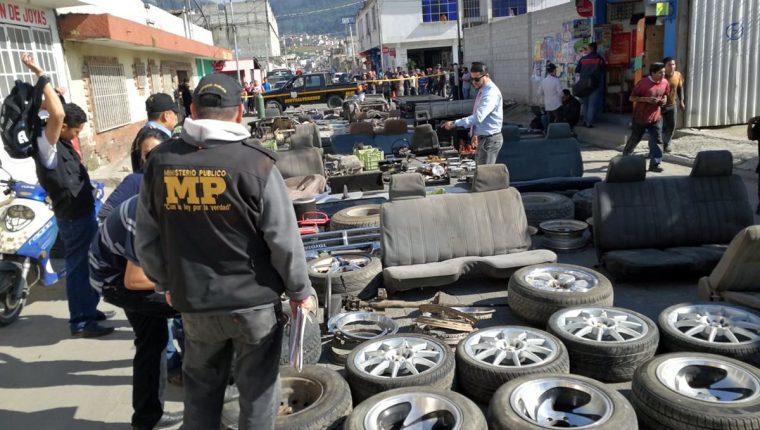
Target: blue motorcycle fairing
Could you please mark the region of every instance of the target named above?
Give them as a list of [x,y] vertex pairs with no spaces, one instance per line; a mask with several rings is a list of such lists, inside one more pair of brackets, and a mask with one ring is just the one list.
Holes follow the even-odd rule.
[[65,270],[58,272],[49,270],[50,249],[54,246],[58,233],[58,227],[55,218],[51,218],[43,227],[30,237],[30,239],[20,247],[16,254],[38,260],[40,265],[44,270],[42,277],[45,285],[51,285],[57,282],[61,277],[65,276]]
[[11,189],[15,194],[16,197],[28,199],[37,201],[44,202],[47,196],[46,192],[42,186],[38,184],[31,184],[24,182],[20,181],[12,184]]

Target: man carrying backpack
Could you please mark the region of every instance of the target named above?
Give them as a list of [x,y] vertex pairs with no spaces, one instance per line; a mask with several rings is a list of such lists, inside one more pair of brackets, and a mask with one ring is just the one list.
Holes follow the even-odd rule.
[[72,103],[63,105],[42,69],[35,64],[31,53],[23,53],[21,59],[23,64],[39,78],[47,81],[44,87],[45,106],[49,114],[46,125],[37,139],[37,151],[34,156],[38,180],[50,198],[65,251],[67,298],[70,316],[69,322],[72,337],[97,337],[110,334],[115,328],[101,325],[96,321],[104,320],[109,316],[95,309],[101,296],[91,287],[89,281],[88,252],[90,244],[98,228],[94,211],[94,193],[87,170],[71,143],[79,134],[87,120],[85,112],[78,106]]

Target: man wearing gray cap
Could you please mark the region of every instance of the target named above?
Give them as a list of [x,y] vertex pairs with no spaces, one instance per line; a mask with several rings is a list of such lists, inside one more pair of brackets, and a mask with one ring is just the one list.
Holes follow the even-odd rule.
[[244,111],[240,99],[241,87],[232,77],[213,73],[203,78],[195,89],[191,110],[192,118],[186,120],[181,134],[156,147],[146,161],[137,215],[136,251],[145,273],[156,285],[156,290],[165,292],[167,301],[182,314],[186,339],[183,368],[185,393],[184,428],[203,430],[219,428],[224,394],[234,356],[235,379],[240,395],[239,429],[273,429],[279,402],[277,395],[283,324],[280,297],[283,292],[290,297],[291,312],[300,305],[307,310],[316,310],[315,295],[307,274],[304,252],[293,209],[273,154],[248,140],[250,134],[241,123]]

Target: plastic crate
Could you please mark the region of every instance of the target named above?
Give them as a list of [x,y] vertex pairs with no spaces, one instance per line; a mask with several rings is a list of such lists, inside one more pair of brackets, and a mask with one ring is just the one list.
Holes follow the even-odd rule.
[[384,160],[384,152],[378,148],[366,147],[362,149],[354,149],[354,155],[357,156],[362,163],[365,171],[374,170],[378,170],[378,163]]
[[277,151],[278,149],[277,141],[273,139],[269,140],[261,140],[261,146],[266,149],[273,151]]

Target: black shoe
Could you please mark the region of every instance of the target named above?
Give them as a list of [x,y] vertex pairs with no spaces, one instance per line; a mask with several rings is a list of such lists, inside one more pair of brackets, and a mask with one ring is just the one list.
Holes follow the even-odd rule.
[[672,149],[670,145],[666,145],[668,146],[664,146],[663,151],[666,153],[671,153],[672,151]]
[[96,311],[96,316],[95,320],[98,321],[104,321],[107,319],[113,318],[116,314],[116,312],[112,310],[103,311],[97,310]]
[[664,171],[664,169],[658,164],[652,164],[654,165],[650,165],[648,170],[651,172],[655,172],[660,173]]
[[71,331],[72,337],[76,337],[91,338],[99,337],[107,335],[114,331],[114,327],[103,326],[94,321],[89,323],[83,328]]

